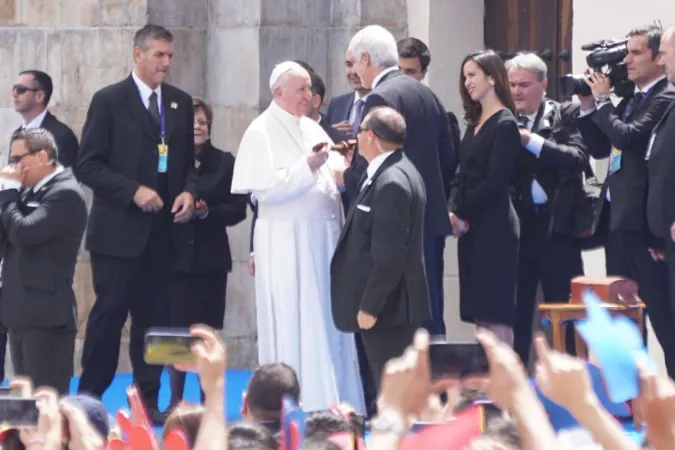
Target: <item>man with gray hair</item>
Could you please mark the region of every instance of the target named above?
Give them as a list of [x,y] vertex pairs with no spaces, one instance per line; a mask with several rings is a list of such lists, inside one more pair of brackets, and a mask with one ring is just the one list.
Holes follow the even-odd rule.
[[191,95],[164,82],[170,70],[173,53],[173,35],[161,26],[147,24],[134,35],[133,52],[135,67],[126,79],[97,91],[92,99],[83,129],[76,170],[79,180],[93,190],[94,196],[86,234],[86,245],[90,253],[96,300],[89,316],[82,355],[83,370],[79,386],[80,393],[89,393],[101,397],[114,378],[120,350],[121,331],[130,312],[132,325],[129,348],[134,377],[154,422],[161,423],[164,417],[158,412],[158,398],[162,366],[147,365],[144,360],[144,336],[148,327],[168,325],[168,287],[173,276],[176,254],[192,251],[183,223],[192,220],[197,189],[194,168],[194,116]]
[[570,103],[562,104],[546,98],[547,76],[547,66],[540,57],[532,53],[521,53],[506,63],[511,91],[521,124],[520,130],[523,149],[520,155],[519,168],[517,173],[515,206],[520,219],[520,246],[515,325],[514,330],[514,348],[527,366],[532,340],[532,328],[537,286],[541,283],[545,302],[567,302],[570,294],[570,278],[583,274],[583,264],[573,218],[576,195],[580,192],[583,172],[590,171],[586,147],[576,125],[578,107]]
[[77,257],[87,218],[87,212],[84,194],[71,171],[58,164],[58,153],[54,138],[46,129],[35,128],[16,131],[11,138],[9,165],[0,172],[0,255],[3,259],[2,274],[3,285],[0,297],[0,321],[8,330],[11,357],[15,375],[29,377],[35,385],[52,387],[62,395],[68,394],[73,373],[73,358],[77,325],[77,307],[72,286]]
[[[399,55],[396,40],[390,32],[379,26],[368,26],[357,33],[350,42],[349,49],[355,59],[354,68],[365,87],[373,90],[367,97],[363,112],[363,118],[376,106],[388,106],[402,114],[407,125],[407,131],[403,151],[422,176],[425,184],[427,198],[424,225],[424,256],[431,301],[431,320],[424,324],[432,335],[446,335],[443,317],[443,260],[446,236],[452,234],[447,205],[451,183],[457,163],[445,108],[436,95],[426,86],[400,72],[398,68]],[[351,167],[345,172],[345,183],[350,199],[357,195],[365,180],[367,161],[356,150]]]
[[269,85],[274,98],[268,108],[250,124],[243,136],[236,158],[231,189],[232,193],[250,195],[257,204],[257,218],[253,235],[259,364],[286,363],[297,372],[301,385],[303,407],[307,410],[320,410],[342,401],[352,404],[359,412],[363,412],[364,404],[353,334],[340,333],[333,323],[330,310],[330,262],[343,222],[343,214],[340,190],[346,162],[341,154],[332,150],[333,142],[320,125],[306,115],[312,96],[310,75],[299,63],[287,61],[277,65],[271,75]]

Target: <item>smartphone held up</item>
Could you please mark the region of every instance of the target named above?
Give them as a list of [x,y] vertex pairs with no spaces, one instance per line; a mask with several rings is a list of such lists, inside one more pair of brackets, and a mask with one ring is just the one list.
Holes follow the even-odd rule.
[[201,339],[193,336],[192,336],[189,328],[151,328],[146,332],[145,339],[145,350],[144,359],[147,364],[154,365],[165,365],[169,366],[181,364],[185,364],[190,365],[195,363],[196,359],[192,351],[193,345]]

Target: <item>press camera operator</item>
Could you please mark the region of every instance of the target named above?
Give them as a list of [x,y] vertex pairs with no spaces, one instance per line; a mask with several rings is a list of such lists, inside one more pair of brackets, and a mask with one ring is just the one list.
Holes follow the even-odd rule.
[[532,53],[523,53],[506,62],[510,87],[521,124],[520,130],[523,149],[520,155],[515,204],[520,220],[520,245],[514,347],[527,367],[532,341],[532,328],[537,288],[540,282],[546,303],[567,301],[570,294],[570,278],[584,273],[581,252],[572,231],[575,196],[581,183],[581,175],[588,163],[586,148],[577,127],[578,106],[571,103],[562,104],[546,98],[547,78],[547,65],[540,57]]
[[631,31],[627,38],[625,62],[629,80],[634,82],[634,90],[621,100],[616,107],[610,102],[611,84],[608,77],[598,72],[592,73],[586,81],[593,95],[580,95],[581,111],[578,124],[590,153],[596,159],[609,158],[609,169],[602,193],[604,200],[601,214],[608,214],[609,228],[605,251],[607,275],[630,278],[637,282],[655,333],[664,351],[668,375],[675,379],[675,315],[669,301],[666,265],[656,256],[662,253],[664,245],[650,233],[646,220],[647,172],[646,153],[652,131],[675,96],[675,92],[669,88],[660,59],[661,27],[649,26]]

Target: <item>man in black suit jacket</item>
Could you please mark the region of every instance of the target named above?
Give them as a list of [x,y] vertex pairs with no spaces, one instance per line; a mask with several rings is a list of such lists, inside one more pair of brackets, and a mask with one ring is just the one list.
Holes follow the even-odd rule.
[[77,326],[76,301],[72,286],[77,257],[87,218],[86,204],[83,192],[69,169],[65,169],[56,162],[58,158],[55,140],[48,131],[39,128],[18,131],[11,138],[10,165],[0,173],[0,220],[2,224],[2,292],[0,298],[0,321],[9,331],[10,353],[16,375],[29,377],[36,386],[51,386],[62,395],[68,394],[73,373],[73,358]]
[[15,131],[27,128],[42,128],[48,130],[53,136],[57,144],[59,161],[63,167],[71,167],[75,165],[78,149],[78,141],[72,130],[48,111],[47,107],[53,92],[53,85],[51,77],[47,73],[37,70],[28,70],[20,73],[17,80],[12,89],[15,110],[22,116],[24,124]]
[[345,54],[344,65],[345,75],[352,91],[348,93],[332,98],[328,106],[326,113],[324,117],[325,121],[337,130],[338,141],[348,140],[354,138],[362,117],[366,98],[370,90],[364,86],[354,68],[355,59],[349,48]]
[[134,376],[154,421],[159,422],[163,419],[157,408],[161,366],[148,366],[144,361],[144,334],[149,327],[166,325],[167,319],[167,291],[174,268],[176,245],[186,241],[180,236],[182,228],[174,225],[192,219],[195,194],[193,112],[192,99],[188,94],[163,82],[169,70],[173,51],[173,35],[161,26],[145,25],[134,37],[135,68],[127,79],[99,90],[93,97],[84,126],[77,166],[77,178],[93,190],[94,197],[88,225],[86,245],[90,252],[96,299],[88,320],[82,358],[83,370],[78,390],[101,396],[110,384],[115,374],[119,354],[121,331],[129,312],[131,316],[130,354]]
[[360,333],[377,391],[384,366],[389,359],[400,355],[410,343],[417,328],[430,318],[429,296],[423,258],[423,233],[426,196],[422,177],[402,149],[406,132],[406,123],[402,116],[390,107],[376,108],[364,118],[358,134],[361,155],[368,164],[366,178],[361,185],[348,214],[331,263],[331,295],[333,319],[339,331]]
[[[647,152],[649,186],[647,204],[647,217],[650,230],[657,238],[665,240],[665,254],[654,254],[659,259],[665,259],[668,269],[670,305],[675,297],[675,194],[675,153],[672,148],[675,141],[675,102],[670,102],[663,116],[654,129]],[[670,85],[667,89],[672,90],[675,79],[675,27],[670,27],[663,33],[660,50]]]
[[615,109],[609,99],[610,84],[606,77],[598,73],[593,74],[589,83],[594,96],[580,97],[581,107],[579,126],[591,155],[597,159],[610,157],[608,177],[603,187],[604,209],[609,209],[609,233],[605,251],[608,275],[615,275],[634,279],[640,287],[640,295],[647,307],[647,311],[657,338],[663,348],[669,375],[675,378],[675,312],[670,302],[666,266],[663,262],[650,257],[650,252],[663,252],[664,242],[651,234],[647,224],[646,207],[648,176],[645,158],[652,131],[675,98],[675,91],[667,89],[668,83],[659,62],[661,31],[660,27],[650,26],[630,32],[627,44],[628,54],[625,59],[630,79],[635,82],[635,90],[633,95],[622,100]]
[[[356,58],[355,69],[366,87],[372,87],[373,91],[368,95],[364,109],[364,115],[374,108],[380,106],[389,106],[401,113],[405,119],[408,131],[405,139],[404,152],[420,173],[425,183],[427,199],[424,224],[424,246],[425,264],[429,286],[433,320],[425,325],[432,335],[446,335],[443,319],[443,261],[446,236],[452,232],[447,211],[447,202],[456,165],[455,150],[449,130],[448,120],[445,109],[441,102],[429,88],[415,80],[402,74],[398,69],[398,53],[396,41],[388,31],[379,26],[369,26],[358,32],[353,38],[349,47]],[[367,161],[356,150],[351,166],[344,174],[345,184],[349,197],[353,198],[358,192],[360,179],[366,171]]]
[[[567,302],[570,295],[570,279],[584,273],[581,250],[573,229],[575,200],[581,186],[583,173],[588,164],[587,150],[576,123],[579,107],[571,103],[562,104],[545,98],[547,83],[547,67],[545,62],[534,53],[518,54],[506,63],[511,91],[521,124],[521,139],[523,144],[518,167],[514,202],[520,221],[520,242],[514,347],[526,367],[528,363],[532,341],[532,328],[538,287],[541,283],[545,303]],[[568,333],[571,345],[574,334]]]

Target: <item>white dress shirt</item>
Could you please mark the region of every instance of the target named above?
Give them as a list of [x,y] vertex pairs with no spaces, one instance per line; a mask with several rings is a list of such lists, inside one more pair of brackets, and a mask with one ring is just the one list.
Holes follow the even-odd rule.
[[[531,193],[533,201],[535,205],[541,205],[547,203],[548,197],[540,184],[536,179],[532,181],[531,188]],[[535,133],[531,133],[529,142],[525,146],[525,148],[538,158],[539,158],[545,139],[541,136]],[[528,118],[527,127],[528,131],[531,131],[537,116],[538,111],[530,115],[521,115]],[[544,103],[544,110],[542,114],[542,119],[547,116],[551,109],[551,107],[548,103]]]
[[373,81],[372,85],[372,89],[374,90],[384,76],[391,72],[398,70],[398,66],[393,66],[384,70],[379,74],[377,75]]
[[30,122],[28,123],[24,122],[22,126],[22,129],[29,129],[40,128],[45,118],[48,111],[46,107],[41,113]]
[[362,183],[361,190],[370,182],[377,171],[384,162],[394,151],[388,151],[379,155],[372,160],[369,164],[367,168],[367,179]]
[[154,91],[157,95],[157,101],[160,115],[163,107],[162,98],[162,94],[161,85],[153,90],[146,84],[132,71],[132,77],[139,91],[142,101],[147,110],[149,108],[150,96]]

